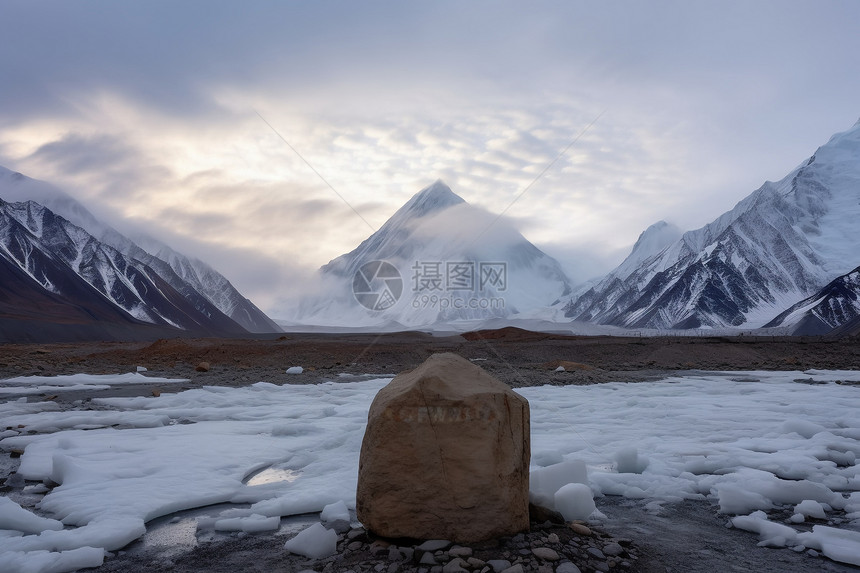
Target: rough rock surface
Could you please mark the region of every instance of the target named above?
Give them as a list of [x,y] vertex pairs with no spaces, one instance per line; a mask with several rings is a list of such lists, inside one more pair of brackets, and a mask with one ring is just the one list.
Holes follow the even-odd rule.
[[402,373],[378,393],[371,405],[360,457],[357,496],[357,518],[370,530],[379,535],[392,538],[447,539],[456,542],[472,542],[515,533],[528,529],[528,472],[530,455],[528,402],[505,385],[472,363],[452,353],[435,354],[413,371]]

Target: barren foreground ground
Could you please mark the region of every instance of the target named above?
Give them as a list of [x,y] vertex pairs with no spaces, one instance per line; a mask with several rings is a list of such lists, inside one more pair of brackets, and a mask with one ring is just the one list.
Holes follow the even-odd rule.
[[[665,337],[656,338],[580,337],[528,332],[512,328],[448,336],[414,332],[383,334],[290,334],[253,339],[174,339],[151,342],[108,343],[80,343],[0,346],[0,378],[28,375],[50,375],[74,373],[112,373],[133,371],[139,366],[147,368],[150,375],[190,378],[190,385],[240,385],[263,381],[275,383],[307,383],[343,374],[393,374],[416,367],[434,352],[453,352],[472,360],[513,387],[548,384],[568,384],[647,380],[686,370],[763,370],[860,369],[860,340],[853,338],[840,339],[731,337],[725,338]],[[305,373],[285,377],[285,368],[302,365]],[[208,371],[197,370],[201,363],[208,363]],[[561,363],[567,372],[553,372]]]
[[[97,395],[145,395],[207,385],[246,385],[261,381],[279,384],[313,383],[347,374],[394,374],[415,367],[435,352],[454,352],[470,359],[513,387],[548,384],[583,384],[616,381],[644,382],[691,370],[767,370],[860,369],[860,343],[857,339],[737,338],[646,338],[572,337],[505,329],[461,335],[435,336],[423,333],[369,334],[289,334],[249,339],[177,339],[128,343],[90,343],[0,346],[0,378],[31,375],[92,374],[129,372],[145,366],[148,375],[190,379],[185,384],[162,388],[148,384],[116,387]],[[638,558],[628,570],[649,572],[726,570],[774,572],[858,570],[804,554],[756,547],[756,535],[723,527],[727,520],[708,504],[688,502],[668,506],[659,514],[646,509],[647,500],[604,498],[595,501],[608,518],[605,534],[630,540]],[[314,565],[288,556],[283,549],[283,537],[263,534],[242,537],[228,537],[197,546],[190,554],[165,556],[137,541],[126,554],[108,560],[101,571],[297,571]],[[62,404],[94,395],[90,392],[60,392],[58,396],[31,396],[29,400],[56,400]],[[287,375],[284,371],[291,366],[303,366],[303,374]],[[391,566],[385,557],[383,570]]]

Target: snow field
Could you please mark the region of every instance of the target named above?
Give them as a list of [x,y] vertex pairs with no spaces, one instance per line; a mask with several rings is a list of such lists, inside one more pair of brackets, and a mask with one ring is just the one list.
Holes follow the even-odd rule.
[[189,381],[185,379],[172,379],[143,376],[140,372],[145,372],[146,368],[137,367],[137,372],[133,373],[101,375],[79,374],[59,376],[29,376],[0,380],[0,395],[32,395],[63,391],[94,390],[104,390],[116,385],[139,384],[164,384],[183,383]]
[[[241,388],[209,387],[153,397],[96,399],[99,411],[69,410],[16,400],[0,404],[5,427],[53,433],[8,435],[0,443],[6,449],[26,447],[19,471],[25,479],[59,483],[43,497],[35,513],[4,497],[0,507],[0,563],[12,563],[10,571],[61,572],[91,565],[95,555],[121,548],[144,533],[146,521],[184,509],[225,502],[245,505],[223,511],[208,527],[230,531],[262,531],[276,528],[280,517],[326,510],[325,521],[342,519],[345,509],[354,508],[359,451],[371,399],[390,379],[355,382],[280,386],[264,383]],[[670,501],[685,499],[714,500],[735,526],[759,533],[762,544],[815,549],[836,560],[860,565],[860,431],[860,387],[834,383],[838,380],[860,381],[860,372],[807,371],[710,373],[650,383],[525,388],[517,390],[531,402],[532,496],[580,514],[594,503],[587,490],[567,484],[587,484],[594,496],[614,495]],[[841,519],[840,529],[817,523],[809,533],[770,519],[766,511],[783,507],[806,519]],[[308,546],[329,550],[331,533],[308,532]],[[264,469],[285,478],[256,482],[247,478]],[[795,382],[812,377],[818,384]]]

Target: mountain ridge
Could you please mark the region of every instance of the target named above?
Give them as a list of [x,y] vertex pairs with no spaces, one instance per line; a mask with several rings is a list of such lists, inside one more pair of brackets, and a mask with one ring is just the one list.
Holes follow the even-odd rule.
[[622,264],[577,298],[570,300],[564,307],[565,317],[630,328],[684,329],[708,327],[758,327],[764,325],[789,306],[813,293],[860,262],[853,259],[860,250],[853,223],[860,218],[860,137],[860,125],[836,134],[809,158],[778,182],[767,182],[710,223],[699,229],[685,232],[678,240],[632,269]]
[[175,289],[186,297],[197,310],[206,313],[209,305],[213,305],[248,331],[254,333],[281,332],[281,328],[250,301],[239,293],[229,281],[207,264],[195,258],[188,257],[174,250],[159,240],[145,236],[137,241],[132,240],[97,218],[77,200],[54,186],[0,166],[0,198],[15,201],[23,201],[32,199],[85,230],[100,242],[111,246],[128,257],[142,262],[150,267]]
[[[4,201],[0,208],[0,254],[6,262],[19,268],[30,281],[30,287],[37,293],[41,290],[50,293],[49,298],[73,297],[72,304],[86,315],[112,322],[103,307],[106,300],[134,320],[113,320],[128,325],[137,323],[210,335],[236,335],[246,331],[208,302],[200,299],[192,301],[171,287],[168,282],[150,267],[139,261],[129,258],[113,247],[100,242],[87,232],[34,201],[11,203]],[[35,320],[40,310],[32,302],[18,310],[18,314],[27,314]],[[10,283],[4,280],[1,286],[4,299],[12,298]],[[16,281],[16,288],[23,284],[20,275]],[[44,316],[42,321],[50,322],[50,316]]]

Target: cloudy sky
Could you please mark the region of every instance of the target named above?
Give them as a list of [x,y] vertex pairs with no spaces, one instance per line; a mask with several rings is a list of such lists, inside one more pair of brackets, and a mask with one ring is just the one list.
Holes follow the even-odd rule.
[[[707,223],[768,180],[782,178],[834,133],[851,127],[860,115],[860,3],[852,1],[462,2],[224,2],[0,1],[0,165],[57,184],[121,230],[147,232],[213,265],[265,310],[277,317],[282,298],[300,287],[308,273],[357,245],[415,193],[440,177],[468,202],[500,214],[531,183],[529,190],[507,213],[522,233],[560,260],[576,281],[614,268],[647,226],[662,218],[689,230]],[[569,151],[538,181],[535,177],[574,139]],[[289,146],[293,146],[336,191],[323,182]]]

